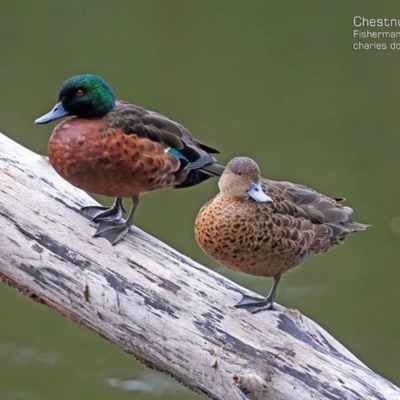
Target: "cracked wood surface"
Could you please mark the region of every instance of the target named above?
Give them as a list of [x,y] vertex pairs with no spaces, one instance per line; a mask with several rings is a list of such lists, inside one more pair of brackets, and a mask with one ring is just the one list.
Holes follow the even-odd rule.
[[400,399],[400,389],[368,368],[323,329],[297,311],[277,306],[278,310],[253,315],[232,307],[247,290],[193,261],[135,227],[118,246],[112,247],[104,240],[91,238],[95,228],[79,211],[81,206],[97,203],[87,194],[73,187],[56,174],[45,157],[35,154],[0,134],[0,221],[2,232],[0,239],[0,279],[23,294],[52,308],[74,321],[86,326],[134,356],[149,367],[164,372],[207,399],[229,400],[244,399],[383,399]]

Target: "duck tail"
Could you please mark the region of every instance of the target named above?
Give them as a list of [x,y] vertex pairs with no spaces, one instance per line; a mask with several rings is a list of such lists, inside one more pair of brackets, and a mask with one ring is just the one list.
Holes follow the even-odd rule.
[[211,176],[209,177],[217,176],[221,176],[225,168],[224,166],[215,163],[211,163],[201,168],[200,171],[207,175]]
[[196,185],[212,177],[220,176],[223,172],[225,168],[224,166],[215,163],[211,163],[204,166],[199,169],[190,170],[185,180],[181,183],[173,187],[176,188],[184,188]]
[[345,224],[345,227],[353,232],[363,231],[372,225],[366,224],[350,221]]

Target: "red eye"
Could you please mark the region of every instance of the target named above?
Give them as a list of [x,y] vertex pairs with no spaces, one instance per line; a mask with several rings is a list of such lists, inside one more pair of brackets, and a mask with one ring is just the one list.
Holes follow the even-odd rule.
[[240,171],[237,171],[237,175],[240,176],[242,175],[242,171],[238,170]]
[[84,90],[80,89],[79,88],[76,92],[76,96],[80,97],[84,95]]

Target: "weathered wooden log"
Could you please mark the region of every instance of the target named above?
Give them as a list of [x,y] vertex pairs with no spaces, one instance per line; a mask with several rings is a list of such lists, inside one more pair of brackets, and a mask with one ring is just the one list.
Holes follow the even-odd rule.
[[96,203],[87,194],[71,186],[54,172],[47,159],[26,149],[0,134],[0,221],[2,232],[0,236],[0,279],[23,294],[52,308],[71,319],[89,328],[123,349],[151,368],[164,372],[207,399],[338,399],[400,399],[400,389],[368,368],[318,325],[295,310],[277,306],[278,310],[253,315],[232,307],[246,290],[186,257],[135,227],[119,245],[112,247],[104,239],[93,239],[94,226],[79,211],[81,206]]

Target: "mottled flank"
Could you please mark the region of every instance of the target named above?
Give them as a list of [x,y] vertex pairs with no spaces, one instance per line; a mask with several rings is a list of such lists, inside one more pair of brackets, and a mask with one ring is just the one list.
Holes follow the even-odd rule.
[[[215,163],[215,158],[210,154],[218,151],[200,142],[184,127],[162,115],[122,101],[114,101],[113,93],[105,81],[94,75],[81,75],[68,79],[62,86],[56,106],[47,114],[35,121],[37,123],[46,123],[64,116],[72,115],[76,117],[65,120],[54,128],[48,146],[48,153],[50,162],[57,172],[70,183],[89,192],[116,197],[116,202],[112,208],[86,207],[82,210],[100,224],[95,236],[103,236],[113,244],[117,243],[128,231],[141,195],[162,188],[179,188],[193,186],[212,176],[220,176],[224,168]],[[126,221],[121,220],[122,208],[121,198],[130,197],[134,204]]]
[[[189,152],[188,147],[192,145],[192,158],[202,159],[203,167],[215,161],[213,157],[201,149],[195,140],[190,139],[186,148],[184,143],[181,139],[187,131],[183,128],[179,131],[179,125],[165,119],[164,127],[157,128],[151,124],[151,113],[128,103],[117,101],[113,110],[100,119],[92,119],[74,118],[68,119],[56,126],[48,143],[48,153],[51,164],[62,177],[74,185],[89,192],[116,197],[135,197],[154,190],[181,185],[187,178],[190,172],[189,168],[185,168],[189,162],[165,150],[171,147],[180,149],[183,154]],[[150,121],[149,125],[143,125],[147,117]]]
[[[227,267],[248,274],[275,278],[275,285],[267,299],[257,299],[246,297],[237,305],[255,312],[272,307],[273,301],[281,275],[300,264],[312,255],[327,251],[334,246],[342,242],[354,232],[365,230],[369,225],[354,222],[349,218],[354,210],[341,204],[342,198],[330,198],[304,186],[286,182],[278,182],[261,178],[257,164],[251,158],[239,157],[230,161],[219,181],[220,193],[202,207],[195,221],[195,234],[200,247],[210,256]],[[263,203],[254,199],[250,191],[251,185],[259,183],[267,199]]]

